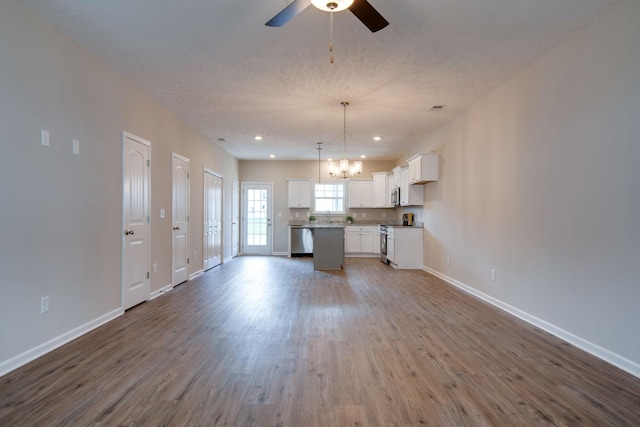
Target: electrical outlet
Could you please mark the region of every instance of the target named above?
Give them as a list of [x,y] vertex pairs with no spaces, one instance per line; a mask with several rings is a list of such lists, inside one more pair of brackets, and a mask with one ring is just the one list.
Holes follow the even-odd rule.
[[496,281],[496,271],[495,269],[491,269],[491,279],[492,281]]
[[382,218],[386,218],[386,214],[384,211],[382,214]]
[[447,255],[446,260],[447,265],[450,265],[450,256],[448,256]]
[[157,273],[157,263],[153,263],[153,272],[154,274]]
[[197,258],[197,251],[194,251],[193,254],[193,259],[196,260]]
[[41,314],[45,313],[49,311],[49,297],[47,296],[45,296],[41,298]]
[[295,212],[295,217],[298,218],[299,216],[299,212]]
[[366,212],[363,212],[362,214],[362,218],[365,218],[366,216]]
[[79,152],[79,140],[74,140],[76,139],[72,140],[72,153],[77,155],[81,154]]

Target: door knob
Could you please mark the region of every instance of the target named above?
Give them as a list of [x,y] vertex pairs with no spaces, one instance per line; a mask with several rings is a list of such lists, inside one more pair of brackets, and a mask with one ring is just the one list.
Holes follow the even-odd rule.
[[132,230],[126,230],[125,233],[125,235],[134,235],[134,231]]
[[174,232],[175,231],[180,230],[180,227],[178,226],[174,226],[176,227],[173,227]]

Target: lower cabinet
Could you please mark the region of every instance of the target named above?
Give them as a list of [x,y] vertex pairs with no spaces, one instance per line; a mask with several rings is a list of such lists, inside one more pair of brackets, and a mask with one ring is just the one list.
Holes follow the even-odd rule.
[[367,254],[372,255],[376,253],[376,248],[380,241],[376,239],[376,234],[377,226],[345,226],[345,254]]
[[422,269],[424,263],[423,258],[423,228],[405,227],[388,227],[387,232],[387,258],[390,262],[391,266],[397,269]]

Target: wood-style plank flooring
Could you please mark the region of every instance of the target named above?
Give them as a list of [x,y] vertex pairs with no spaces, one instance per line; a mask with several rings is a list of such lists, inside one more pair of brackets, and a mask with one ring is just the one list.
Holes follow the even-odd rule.
[[460,291],[422,271],[393,270],[374,259],[348,258],[344,272],[314,272],[312,260],[271,257],[239,257],[156,299],[133,308],[119,318],[9,374],[0,379],[0,426],[134,425],[169,426],[424,426],[537,426],[541,425],[640,426],[640,380]]

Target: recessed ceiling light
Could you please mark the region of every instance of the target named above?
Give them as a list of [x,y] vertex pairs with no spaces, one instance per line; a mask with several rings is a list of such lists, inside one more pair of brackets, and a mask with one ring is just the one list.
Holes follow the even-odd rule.
[[273,158],[277,157],[273,154],[272,154],[268,157]]
[[329,161],[329,162],[334,160],[332,158],[328,158],[327,161]]
[[364,159],[365,157],[366,159],[366,155],[360,155],[360,158]]
[[380,141],[382,138],[379,136],[375,136],[374,135],[373,140],[378,141]]
[[259,141],[262,140],[262,136],[258,135],[257,134],[254,138]]

